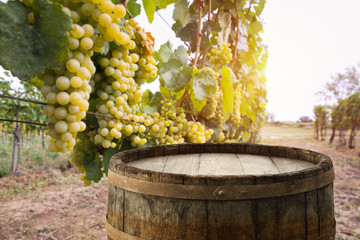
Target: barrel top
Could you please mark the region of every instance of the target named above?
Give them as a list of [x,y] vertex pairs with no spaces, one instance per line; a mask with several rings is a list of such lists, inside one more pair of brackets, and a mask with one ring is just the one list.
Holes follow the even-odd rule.
[[130,162],[126,165],[145,170],[166,173],[207,176],[211,175],[216,176],[239,175],[258,175],[271,174],[288,173],[313,167],[315,164],[304,160],[292,159],[288,158],[254,155],[231,153],[198,153],[194,154],[175,155],[163,156],[158,156],[150,158],[145,158]]
[[205,182],[208,184],[220,184],[219,181],[223,181],[223,184],[227,184],[243,182],[245,183],[278,182],[287,181],[291,179],[307,178],[333,169],[332,162],[330,158],[323,154],[304,149],[280,146],[274,146],[255,144],[229,143],[206,143],[204,144],[186,144],[159,146],[142,148],[124,151],[114,155],[111,160],[109,166],[109,170],[122,175],[131,176],[141,179],[154,181],[178,183],[201,184]]

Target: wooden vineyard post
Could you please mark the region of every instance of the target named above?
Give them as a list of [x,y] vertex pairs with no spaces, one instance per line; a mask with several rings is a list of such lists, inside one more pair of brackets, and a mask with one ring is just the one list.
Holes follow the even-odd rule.
[[44,135],[44,131],[46,130],[42,129],[41,131],[42,143],[42,147],[44,150],[45,146],[45,142],[44,137],[45,139]]
[[[14,173],[17,171],[18,163],[18,153],[17,149],[19,145],[19,126],[18,122],[16,124],[15,130],[13,134],[14,135],[13,150],[12,161],[11,172]],[[18,118],[19,105],[16,105],[15,112],[16,122],[17,121],[18,121]]]

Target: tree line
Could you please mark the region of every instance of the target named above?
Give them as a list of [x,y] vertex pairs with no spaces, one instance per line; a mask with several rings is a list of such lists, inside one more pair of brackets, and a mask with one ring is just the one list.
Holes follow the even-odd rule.
[[[332,144],[338,131],[339,145],[346,146],[351,149],[355,148],[356,144],[355,139],[356,133],[360,126],[360,74],[358,70],[359,65],[346,68],[345,73],[338,73],[335,75],[331,76],[331,81],[327,82],[324,90],[317,93],[327,101],[336,104],[328,105],[318,105],[314,106],[313,110],[315,117],[314,125],[315,129],[315,138],[325,140],[326,134],[326,128],[330,127],[332,131],[329,139],[329,143]],[[346,133],[350,131],[348,142],[346,140]]]

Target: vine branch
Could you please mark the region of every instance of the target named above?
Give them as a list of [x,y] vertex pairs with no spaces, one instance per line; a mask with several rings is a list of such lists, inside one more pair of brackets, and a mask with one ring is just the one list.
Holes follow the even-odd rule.
[[202,20],[202,11],[203,5],[202,1],[198,1],[198,29],[196,47],[195,58],[193,64],[194,67],[196,67],[199,55],[200,48],[201,42],[202,32],[201,34]]

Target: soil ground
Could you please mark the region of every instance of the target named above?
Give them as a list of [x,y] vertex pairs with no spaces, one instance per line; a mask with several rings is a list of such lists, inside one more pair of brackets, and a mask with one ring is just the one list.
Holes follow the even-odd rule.
[[[16,175],[0,178],[0,239],[7,239],[12,240],[16,239],[63,240],[96,239],[103,240],[107,239],[104,228],[105,222],[107,199],[107,183],[105,178],[98,184],[93,184],[88,187],[83,187],[76,170],[72,168],[67,170],[53,169],[26,172]],[[360,239],[360,157],[358,156],[360,149],[350,150],[334,145],[329,145],[326,141],[314,140],[311,128],[300,128],[292,126],[281,126],[265,125],[261,133],[261,144],[291,146],[314,150],[325,154],[331,157],[334,163],[336,176],[334,192],[335,209],[337,224],[337,234],[336,239],[342,239],[347,240]],[[360,139],[356,140],[360,146]]]

